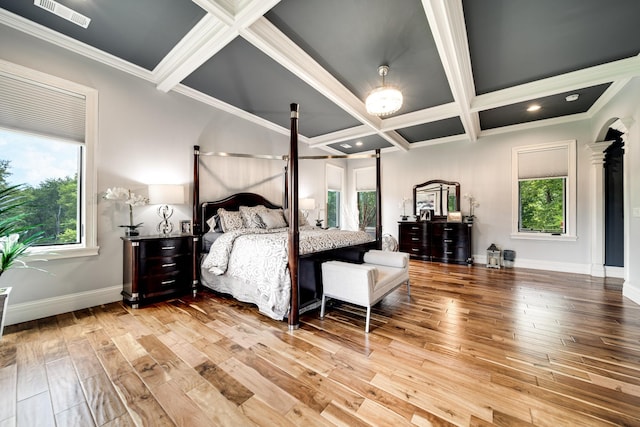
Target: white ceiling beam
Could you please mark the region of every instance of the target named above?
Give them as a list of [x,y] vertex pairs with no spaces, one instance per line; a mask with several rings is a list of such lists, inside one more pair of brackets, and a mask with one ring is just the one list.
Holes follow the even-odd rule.
[[229,26],[233,25],[234,22],[235,10],[234,4],[230,3],[226,1],[206,0],[191,0],[196,4],[204,10],[215,17],[226,25]]
[[471,141],[475,141],[479,135],[480,129],[479,114],[470,110],[471,101],[475,95],[475,89],[473,77],[462,4],[461,0],[421,0],[439,53],[441,61],[455,101],[459,108],[459,113],[464,129]]
[[[237,37],[242,29],[251,25],[265,13],[277,4],[281,0],[252,0],[239,9],[234,17],[231,25],[225,24],[229,20],[226,14],[230,12],[218,3],[211,1],[200,0],[199,5],[201,3],[206,6],[206,10],[212,9],[215,13],[208,13],[197,26],[190,31],[181,42],[177,44],[157,68],[157,88],[166,93],[174,87]],[[222,20],[218,17],[222,14]]]
[[311,57],[266,19],[262,17],[249,27],[241,30],[241,35],[252,44],[313,88],[321,93],[346,112],[368,127],[385,140],[405,151],[409,150],[409,143],[400,136],[380,130],[381,119],[367,113],[364,103],[346,88],[334,77],[321,66]]
[[370,127],[365,125],[362,125],[351,128],[341,130],[318,136],[310,138],[309,141],[311,148],[319,148],[331,144],[365,137],[377,133]]
[[417,125],[446,119],[459,116],[460,112],[458,105],[454,102],[450,103],[424,109],[393,117],[383,120],[381,129],[385,131],[396,129],[400,129]]
[[476,96],[471,103],[471,111],[481,111],[557,94],[624,79],[640,76],[640,56],[632,57],[576,71],[563,74],[481,95]]

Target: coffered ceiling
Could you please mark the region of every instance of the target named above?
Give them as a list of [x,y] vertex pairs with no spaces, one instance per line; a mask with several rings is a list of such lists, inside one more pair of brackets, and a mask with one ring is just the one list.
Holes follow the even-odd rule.
[[[640,32],[636,28],[640,2],[636,0],[280,0],[57,0],[61,4],[92,19],[86,29],[48,12],[30,0],[0,0],[0,23],[17,29],[151,82],[161,91],[175,91],[284,134],[289,134],[289,103],[300,103],[300,141],[331,152],[352,153],[381,148],[407,150],[426,145],[464,140],[481,141],[484,135],[590,118],[632,78],[640,74]],[[381,83],[377,68],[384,63],[390,66],[387,82],[401,89],[405,101],[400,111],[383,119],[367,114],[364,104],[367,94]],[[534,113],[526,110],[534,103],[542,107]],[[567,102],[567,95],[580,95],[576,101]]]

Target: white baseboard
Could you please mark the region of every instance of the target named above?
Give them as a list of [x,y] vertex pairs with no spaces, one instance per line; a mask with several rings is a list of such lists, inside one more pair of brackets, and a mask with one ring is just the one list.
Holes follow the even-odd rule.
[[640,305],[640,287],[636,286],[634,286],[630,283],[628,281],[623,284],[623,296],[630,299],[631,300],[635,303],[639,305]]
[[[513,267],[520,268],[526,268],[540,270],[544,270],[561,272],[591,275],[591,264],[585,264],[557,262],[542,260],[536,260],[520,259],[516,258]],[[473,257],[474,263],[486,265],[486,255],[474,255]]]
[[9,304],[7,308],[6,319],[6,325],[14,324],[46,317],[77,310],[109,303],[121,300],[122,285],[110,287],[91,291],[82,292],[17,304]]
[[604,266],[606,274],[605,275],[606,277],[619,278],[624,279],[625,277],[625,269],[624,267],[620,267]]

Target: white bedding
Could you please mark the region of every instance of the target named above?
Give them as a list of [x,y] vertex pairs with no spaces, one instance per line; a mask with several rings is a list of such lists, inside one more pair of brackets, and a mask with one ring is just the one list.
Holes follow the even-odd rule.
[[[225,233],[214,242],[203,261],[201,278],[204,285],[216,291],[230,294],[239,300],[256,304],[262,313],[280,321],[288,314],[290,299],[291,285],[288,267],[288,228],[271,230],[257,229],[244,229]],[[362,231],[322,230],[315,227],[308,226],[300,228],[300,255],[373,241],[370,235]]]

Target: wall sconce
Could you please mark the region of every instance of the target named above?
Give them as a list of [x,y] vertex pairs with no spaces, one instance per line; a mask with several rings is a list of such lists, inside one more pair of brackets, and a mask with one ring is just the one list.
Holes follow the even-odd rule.
[[314,210],[315,208],[315,199],[311,198],[304,198],[299,200],[299,209],[302,211],[305,218],[308,218],[309,212],[310,210]]
[[148,187],[150,204],[156,204],[160,205],[157,210],[157,214],[162,220],[158,223],[157,230],[160,233],[166,235],[170,234],[174,228],[169,219],[173,214],[173,208],[168,205],[177,204],[185,204],[184,189],[183,185],[153,184]]

